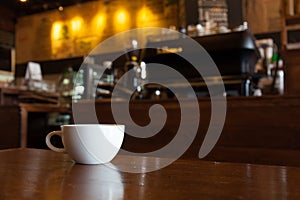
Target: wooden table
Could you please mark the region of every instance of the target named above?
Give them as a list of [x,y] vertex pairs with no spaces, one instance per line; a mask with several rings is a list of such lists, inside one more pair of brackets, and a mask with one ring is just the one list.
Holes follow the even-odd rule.
[[[270,199],[300,199],[300,168],[293,167],[258,165],[235,163],[218,163],[206,161],[194,160],[179,160],[160,170],[147,173],[129,173],[117,171],[103,165],[82,165],[74,164],[72,160],[65,154],[56,153],[49,150],[27,149],[0,150],[0,175],[1,179],[0,190],[0,199],[10,200],[13,199],[47,199],[80,200],[85,199],[89,200],[100,199],[183,199]],[[129,168],[134,167],[135,163],[142,161],[145,168],[158,164],[164,160],[163,158],[152,158],[125,156],[118,155],[112,162]]]

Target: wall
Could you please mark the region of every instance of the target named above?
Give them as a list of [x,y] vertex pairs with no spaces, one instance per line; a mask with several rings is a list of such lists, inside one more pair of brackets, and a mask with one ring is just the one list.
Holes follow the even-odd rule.
[[1,17],[0,20],[0,30],[11,33],[14,33],[15,29],[15,15],[13,11],[7,8],[0,6]]
[[243,9],[244,17],[245,21],[248,21],[251,31],[256,34],[258,33],[279,32],[281,28],[280,27],[280,18],[281,0],[243,0]]
[[177,18],[176,5],[164,6],[167,0],[162,1],[160,0],[140,0],[132,1],[120,0],[106,1],[102,0],[79,4],[74,6],[66,7],[63,12],[55,10],[19,18],[16,27],[16,59],[17,63],[24,63],[33,60],[38,61],[54,59],[59,59],[76,57],[88,54],[98,43],[111,36],[117,33],[127,30],[140,27],[167,27],[177,24]]
[[[89,53],[94,46],[105,39],[119,32],[138,27],[168,27],[171,25],[185,25],[185,16],[188,22],[195,21],[193,18],[189,20],[190,14],[196,12],[196,9],[181,12],[186,9],[177,9],[176,5],[164,6],[169,2],[177,2],[169,0],[138,0],[134,1],[122,0],[117,0],[107,1],[101,0],[68,7],[62,12],[55,10],[29,16],[19,18],[16,27],[16,39],[17,63],[24,63],[31,60],[41,61],[42,60],[61,59],[81,56]],[[255,34],[267,33],[280,31],[280,11],[281,7],[280,0],[240,0],[236,2],[228,1],[230,6],[229,10],[241,10],[241,4],[243,4],[242,9],[243,20],[248,21],[251,31]],[[116,20],[119,11],[119,24]],[[183,0],[179,0],[181,7]],[[233,25],[238,25],[241,20]],[[124,15],[128,15],[126,20]],[[121,12],[123,9],[123,18]]]
[[298,49],[299,50],[294,50],[284,51],[282,54],[283,57],[286,62],[285,61],[286,71],[286,88],[287,94],[292,95],[299,95],[300,93],[299,75],[300,73],[300,60],[299,53],[300,55],[300,50]]
[[227,0],[228,10],[228,20],[229,28],[234,28],[242,24],[243,24],[243,11],[242,7],[243,3],[243,0]]
[[14,75],[14,64],[12,59],[10,55],[11,55],[12,49],[14,46],[14,41],[15,21],[15,17],[16,19],[15,13],[11,10],[2,6],[0,6],[0,11],[1,15],[0,22],[0,86],[9,82],[13,79]]

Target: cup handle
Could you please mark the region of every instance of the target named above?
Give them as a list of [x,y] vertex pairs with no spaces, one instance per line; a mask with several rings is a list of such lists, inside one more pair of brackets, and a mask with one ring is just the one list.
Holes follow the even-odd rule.
[[58,148],[52,145],[51,141],[51,137],[55,135],[57,135],[61,137],[62,137],[62,131],[53,131],[49,133],[46,137],[46,143],[48,147],[52,150],[56,152],[62,153],[66,152],[65,148]]

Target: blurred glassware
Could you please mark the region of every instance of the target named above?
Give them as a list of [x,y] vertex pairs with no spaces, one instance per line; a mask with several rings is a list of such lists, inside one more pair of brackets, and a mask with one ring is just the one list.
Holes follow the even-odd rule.
[[70,66],[63,74],[59,83],[58,91],[59,93],[59,105],[65,107],[69,107],[71,106],[74,86],[74,81],[73,83],[74,76],[74,72],[72,68]]

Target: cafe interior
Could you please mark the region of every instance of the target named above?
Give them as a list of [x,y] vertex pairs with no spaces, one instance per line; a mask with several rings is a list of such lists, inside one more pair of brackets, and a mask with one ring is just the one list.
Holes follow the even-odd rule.
[[[300,82],[300,0],[134,0],[0,0],[0,23],[0,128],[0,199],[208,199],[300,199],[300,189],[296,187],[300,180]],[[125,134],[120,151],[110,164],[91,165],[77,164],[67,153],[63,154],[51,151],[45,141],[47,134],[69,124],[125,124]],[[52,144],[60,149],[66,145],[62,137],[53,137]],[[171,156],[173,162],[167,163]]]

